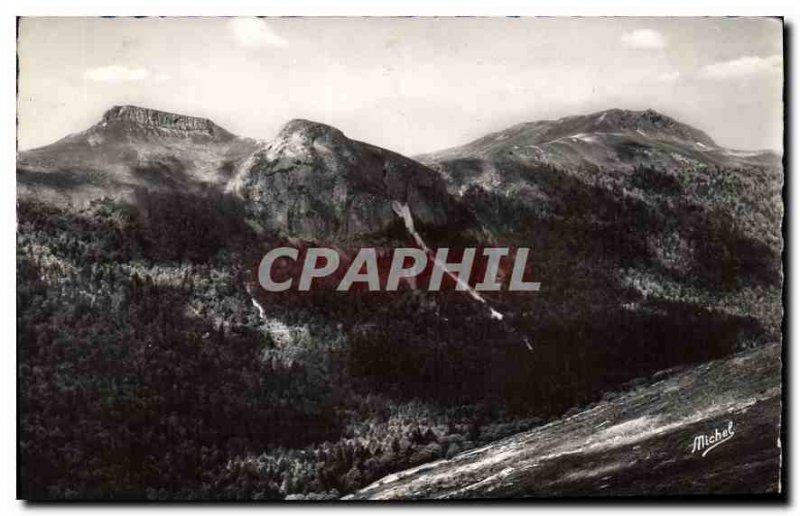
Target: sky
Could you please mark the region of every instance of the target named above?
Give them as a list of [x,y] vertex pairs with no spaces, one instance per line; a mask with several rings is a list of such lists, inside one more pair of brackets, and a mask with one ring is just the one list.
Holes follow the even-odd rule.
[[337,127],[350,137],[411,155],[457,146],[517,123],[588,113],[611,108],[656,110],[707,132],[718,144],[738,150],[782,149],[783,127],[782,27],[778,19],[752,18],[23,18],[19,24],[18,143],[20,150],[42,146],[95,124],[111,106],[129,104],[208,118],[237,135],[269,140],[292,118],[305,118]]

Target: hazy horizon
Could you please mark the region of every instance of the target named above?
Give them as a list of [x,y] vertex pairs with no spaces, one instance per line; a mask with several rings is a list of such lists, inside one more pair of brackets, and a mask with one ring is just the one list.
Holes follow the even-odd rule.
[[351,137],[407,154],[420,154],[459,145],[517,123],[590,113],[615,108],[636,110],[653,109],[706,132],[721,146],[744,150],[770,149],[782,153],[783,113],[782,27],[779,20],[758,18],[106,18],[22,18],[19,30],[18,148],[36,148],[92,126],[111,106],[128,104],[210,119],[239,136],[270,140],[292,118],[305,118],[337,127]]

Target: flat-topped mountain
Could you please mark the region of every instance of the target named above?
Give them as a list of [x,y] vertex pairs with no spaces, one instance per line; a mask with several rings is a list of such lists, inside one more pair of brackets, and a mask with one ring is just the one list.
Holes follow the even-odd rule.
[[86,130],[66,137],[50,145],[29,151],[34,152],[46,149],[63,149],[69,145],[85,144],[94,147],[106,140],[120,141],[126,140],[132,143],[148,139],[191,139],[209,142],[221,142],[233,140],[237,137],[209,119],[173,113],[130,105],[113,106],[103,114],[100,121]]
[[49,198],[61,202],[80,202],[99,197],[128,197],[137,189],[164,191],[187,191],[199,188],[213,187],[220,188],[228,181],[239,162],[253,152],[258,144],[253,140],[236,136],[207,119],[176,114],[133,106],[115,106],[107,111],[98,123],[84,131],[70,135],[50,145],[19,153],[17,166],[19,194],[35,193],[39,198]]
[[104,114],[101,124],[104,128],[109,124],[119,123],[151,128],[157,130],[180,132],[190,135],[206,135],[211,137],[218,136],[230,138],[234,136],[215,124],[211,120],[203,118],[177,114],[141,107],[127,105],[113,107]]

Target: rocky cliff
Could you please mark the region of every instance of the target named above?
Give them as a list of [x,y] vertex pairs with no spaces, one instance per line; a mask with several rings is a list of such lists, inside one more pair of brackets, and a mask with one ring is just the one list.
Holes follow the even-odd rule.
[[393,201],[408,205],[413,215],[421,225],[458,227],[467,215],[448,193],[443,178],[425,166],[393,152],[347,138],[339,129],[306,120],[293,120],[286,125],[275,139],[256,152],[241,166],[237,175],[228,186],[228,190],[241,197],[255,220],[265,228],[287,235],[311,239],[338,239],[380,232],[400,220],[392,208]]

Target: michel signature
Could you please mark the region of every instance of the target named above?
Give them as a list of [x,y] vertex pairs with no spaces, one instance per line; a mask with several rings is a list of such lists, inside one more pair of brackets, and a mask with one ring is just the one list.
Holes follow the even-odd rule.
[[716,427],[713,432],[706,434],[698,434],[693,437],[692,454],[700,452],[702,457],[705,457],[707,453],[716,447],[732,438],[735,434],[733,421],[729,421],[726,426],[721,429]]

